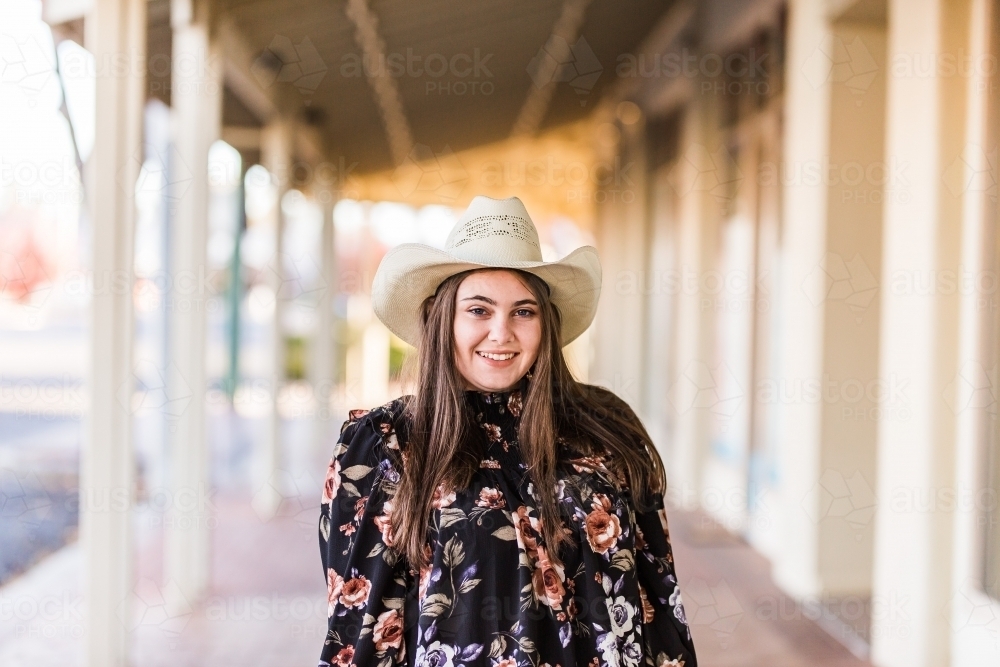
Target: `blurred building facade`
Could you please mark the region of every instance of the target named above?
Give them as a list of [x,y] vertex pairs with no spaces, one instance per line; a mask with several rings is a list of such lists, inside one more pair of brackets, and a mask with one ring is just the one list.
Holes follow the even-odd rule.
[[[209,148],[220,138],[240,152],[241,171],[263,164],[276,190],[270,219],[240,223],[274,236],[273,262],[261,262],[261,280],[269,281],[270,383],[265,396],[273,421],[258,443],[263,479],[280,467],[279,390],[286,382],[285,290],[296,278],[283,256],[284,194],[295,188],[320,211],[318,275],[323,276],[305,376],[317,406],[377,400],[388,391],[391,339],[376,323],[341,336],[337,318],[360,308],[379,254],[341,258],[334,221],[337,202],[390,201],[461,208],[475,195],[520,196],[549,239],[565,216],[597,242],[605,271],[598,320],[571,354],[579,374],[622,395],[644,419],[667,465],[671,500],[679,507],[700,508],[769,558],[777,584],[796,600],[834,608],[842,631],[880,666],[996,665],[1000,659],[1000,433],[997,429],[997,162],[1000,8],[992,0],[715,0],[620,4],[569,0],[499,10],[444,3],[425,15],[401,2],[312,3],[94,0],[92,7],[66,0],[46,4],[47,19],[63,36],[80,37],[96,61],[96,139],[86,172],[95,276],[133,271],[134,184],[150,142],[142,121],[150,98],[169,108],[169,275],[196,277],[209,261]],[[89,439],[83,459],[81,493],[135,486],[134,445],[120,391],[132,377],[132,290],[110,290],[93,295]],[[205,422],[207,309],[192,291],[189,308],[170,313],[166,394],[182,386],[190,403],[171,423],[168,478],[176,490],[198,488],[209,478]],[[123,665],[126,630],[115,616],[129,589],[129,517],[81,503],[81,540],[88,555],[89,665]],[[164,575],[194,600],[207,586],[207,530],[181,508],[164,535]],[[387,74],[378,67],[424,43],[449,75]],[[105,69],[124,53],[144,66]],[[257,494],[254,507],[265,514],[279,499]],[[317,442],[339,417],[325,414]],[[336,295],[354,295],[338,316]]]
[[[634,83],[622,98],[639,106],[616,107],[621,140],[613,155],[642,165],[634,200],[610,190],[598,206],[597,234],[607,274],[591,373],[621,392],[646,419],[668,463],[675,502],[704,508],[770,558],[776,582],[798,599],[832,600],[850,625],[849,605],[865,608],[864,637],[875,665],[986,665],[997,661],[997,459],[995,404],[996,175],[995,168],[997,6],[989,2],[829,2],[808,0],[731,20],[705,12],[670,30],[672,48],[656,44],[636,55]],[[665,81],[654,73],[688,62],[693,74]]]

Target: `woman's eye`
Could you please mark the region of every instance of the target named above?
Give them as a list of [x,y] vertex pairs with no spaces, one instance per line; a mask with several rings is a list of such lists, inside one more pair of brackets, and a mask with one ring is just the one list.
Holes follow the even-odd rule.
[[484,315],[488,313],[484,308],[480,307],[475,307],[470,309],[469,308],[469,312],[474,315]]
[[515,314],[522,317],[530,317],[534,315],[534,311],[530,309],[520,309],[516,311],[515,310]]

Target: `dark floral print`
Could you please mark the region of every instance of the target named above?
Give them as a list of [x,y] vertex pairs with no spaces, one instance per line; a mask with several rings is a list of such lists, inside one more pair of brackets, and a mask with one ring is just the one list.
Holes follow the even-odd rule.
[[595,494],[591,503],[592,511],[588,513],[585,520],[587,540],[595,553],[604,554],[610,550],[615,549],[622,532],[619,518],[614,513],[610,513],[612,508],[608,497],[603,494]]
[[502,435],[499,426],[492,424],[487,423],[482,425],[482,427],[486,433],[491,442],[500,442],[502,439]]
[[344,582],[339,598],[338,602],[348,608],[355,607],[359,608],[366,605],[371,588],[371,583],[362,575]]
[[432,497],[432,507],[436,509],[440,509],[448,507],[456,500],[456,493],[452,490],[446,490],[440,485],[435,491]]
[[477,506],[492,509],[499,509],[505,507],[505,500],[500,490],[488,487],[485,487],[480,490],[479,498],[476,502]]
[[377,651],[384,651],[390,648],[394,648],[398,650],[401,647],[403,639],[403,618],[399,611],[395,609],[391,609],[380,614],[373,630],[373,641]]
[[696,667],[696,658],[677,581],[663,500],[656,497],[653,510],[636,512],[628,488],[603,456],[572,457],[562,440],[555,496],[559,500],[562,529],[573,539],[560,550],[562,565],[555,565],[543,538],[538,491],[531,482],[518,446],[517,427],[522,410],[522,389],[503,393],[465,393],[485,437],[486,454],[467,489],[437,488],[424,551],[430,565],[417,572],[393,550],[392,502],[406,461],[406,422],[401,398],[374,410],[352,410],[333,453],[322,494],[319,539],[328,592],[328,629],[318,665],[327,667]]
[[340,482],[340,461],[336,459],[332,459],[329,466],[324,486],[324,491],[322,501],[328,504],[339,490]]
[[340,597],[344,582],[343,578],[332,568],[328,568],[328,616],[332,616],[336,605]]

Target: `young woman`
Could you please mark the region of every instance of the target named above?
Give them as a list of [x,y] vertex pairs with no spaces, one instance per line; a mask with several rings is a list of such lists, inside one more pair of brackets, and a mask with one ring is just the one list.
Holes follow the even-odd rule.
[[321,554],[328,587],[328,629],[319,664],[343,667],[451,667],[484,665],[510,667],[696,667],[696,657],[677,582],[662,496],[666,484],[662,463],[641,423],[626,404],[607,391],[575,381],[566,366],[561,347],[586,330],[594,315],[602,278],[595,249],[582,247],[559,262],[542,262],[535,228],[518,198],[498,200],[477,196],[451,233],[444,251],[416,244],[398,246],[385,255],[372,289],[374,311],[392,331],[418,348],[417,392],[370,411],[354,410],[344,425],[326,476],[319,527]]

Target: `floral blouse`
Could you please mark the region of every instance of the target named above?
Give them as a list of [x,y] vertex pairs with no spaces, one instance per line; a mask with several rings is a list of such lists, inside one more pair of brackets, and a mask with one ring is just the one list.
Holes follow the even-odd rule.
[[556,489],[563,525],[575,538],[561,549],[563,566],[553,566],[542,538],[537,496],[521,456],[517,437],[521,390],[500,393],[465,392],[491,445],[468,489],[435,492],[426,547],[431,565],[419,573],[389,547],[394,543],[390,512],[403,461],[406,439],[402,397],[371,411],[352,410],[333,453],[324,485],[318,538],[328,590],[328,629],[318,665],[344,667],[645,667],[696,667],[696,657],[678,586],[662,497],[655,497],[655,509],[642,513],[633,508],[628,491],[599,455],[575,459],[562,444]]

